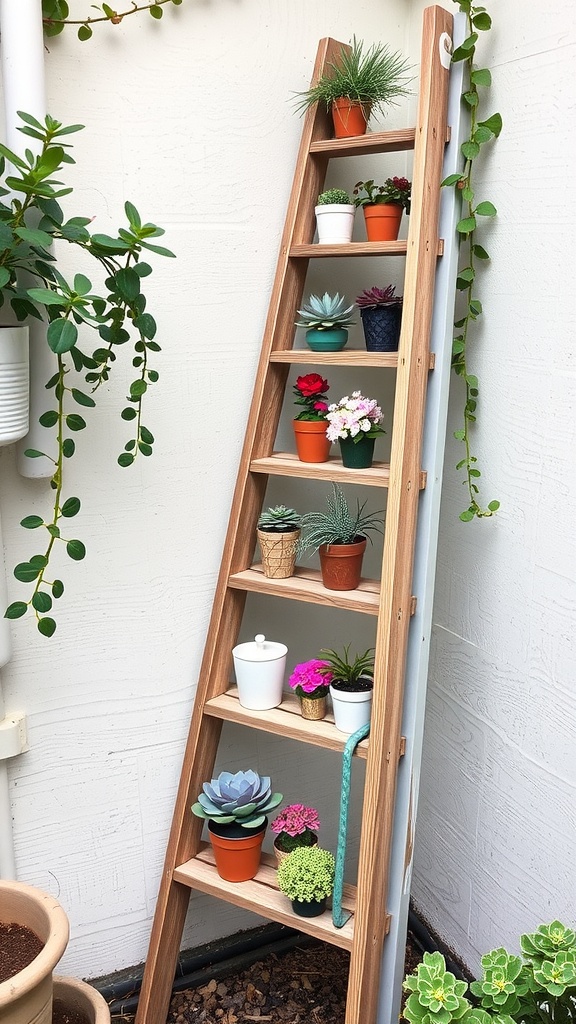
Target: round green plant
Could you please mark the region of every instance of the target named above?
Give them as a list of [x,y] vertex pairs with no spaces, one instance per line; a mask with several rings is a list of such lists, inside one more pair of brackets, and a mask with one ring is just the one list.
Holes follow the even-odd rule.
[[334,884],[335,862],[333,855],[328,851],[318,847],[299,847],[292,852],[280,864],[277,875],[279,889],[291,900],[303,902],[320,901],[329,897],[332,893]]
[[318,196],[317,205],[352,205],[352,201],[348,193],[342,189],[332,188],[323,192]]

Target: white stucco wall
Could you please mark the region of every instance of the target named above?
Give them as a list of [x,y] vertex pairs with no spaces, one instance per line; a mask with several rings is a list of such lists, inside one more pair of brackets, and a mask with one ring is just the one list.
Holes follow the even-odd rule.
[[[55,638],[46,641],[24,620],[14,625],[14,660],[1,672],[8,710],[27,711],[31,751],[10,764],[18,876],[57,894],[71,917],[72,939],[63,967],[89,977],[139,962],[145,954],[182,751],[201,655],[300,129],[288,101],[292,90],[306,88],[320,36],[384,38],[418,56],[420,2],[248,0],[198,5],[188,0],[158,23],[138,15],[80,45],[71,33],[50,42],[46,57],[49,109],[59,119],[88,126],[76,139],[70,212],[96,216],[100,231],[118,226],[126,198],[167,230],[166,244],[178,254],[177,261],[157,261],[146,292],[159,324],[161,382],[150,402],[146,421],[158,439],[154,457],[124,471],[114,464],[126,436],[117,414],[125,390],[117,380],[78,443],[87,457],[70,467],[70,490],[84,500],[76,531],[89,547],[85,563],[66,565],[66,593]],[[504,114],[505,132],[483,167],[488,193],[502,212],[487,244],[494,257],[486,276],[486,314],[474,360],[483,385],[482,421],[475,439],[490,498],[498,496],[504,507],[496,519],[466,526],[457,522],[463,491],[451,467],[460,456],[455,441],[448,442],[425,760],[414,885],[416,900],[438,931],[473,964],[480,949],[508,940],[540,919],[570,915],[575,879],[569,839],[574,834],[575,760],[571,741],[576,723],[570,656],[576,600],[574,542],[568,519],[573,506],[574,384],[570,294],[572,183],[565,170],[573,96],[574,14],[567,0],[547,4],[545,24],[536,8],[511,0],[495,4],[496,29],[486,55],[494,70],[494,107]],[[237,766],[257,760],[292,799],[298,771],[327,821],[333,804],[335,765],[317,762],[315,752],[233,728],[226,729],[220,763]],[[46,485],[20,479],[11,448],[0,452],[0,504],[8,569],[30,554],[30,537],[16,525],[23,515],[45,509]],[[207,897],[195,897],[186,942],[197,943],[254,924],[254,919]],[[282,629],[284,609],[250,600],[251,621]],[[323,622],[322,644],[339,642],[343,626],[337,616]],[[307,622],[296,611],[290,629],[295,645]],[[450,431],[458,427],[458,386],[454,387]],[[540,202],[535,219],[526,212],[531,198]]]

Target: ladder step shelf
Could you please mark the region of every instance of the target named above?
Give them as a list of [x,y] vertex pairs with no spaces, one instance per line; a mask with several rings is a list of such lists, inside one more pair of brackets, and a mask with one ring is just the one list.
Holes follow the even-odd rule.
[[[390,468],[388,463],[375,460],[370,468],[361,470],[344,467],[339,457],[331,456],[325,463],[302,463],[295,454],[284,452],[274,452],[271,456],[252,460],[250,464],[250,472],[307,479],[322,480],[387,488],[389,484]],[[421,471],[419,483],[420,489],[424,489],[426,482],[426,473]]]
[[[275,350],[270,354],[269,361],[276,363],[314,364],[386,368],[398,368],[398,352],[384,353],[370,352],[362,350],[346,349],[339,352],[325,353],[314,352],[308,349],[292,349],[288,350]],[[429,368],[433,370],[435,363],[435,356],[431,352],[429,362]]]

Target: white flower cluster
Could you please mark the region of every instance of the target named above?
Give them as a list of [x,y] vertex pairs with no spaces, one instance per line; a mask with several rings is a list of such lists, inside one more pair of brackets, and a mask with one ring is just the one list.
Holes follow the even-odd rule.
[[[360,391],[354,391],[351,396],[345,396],[337,403],[330,404],[326,415],[329,425],[326,432],[328,439],[333,442],[341,438],[355,438],[359,433],[368,434],[378,427],[383,418],[382,409],[377,405],[377,400],[364,397]],[[376,432],[380,432],[379,428]]]

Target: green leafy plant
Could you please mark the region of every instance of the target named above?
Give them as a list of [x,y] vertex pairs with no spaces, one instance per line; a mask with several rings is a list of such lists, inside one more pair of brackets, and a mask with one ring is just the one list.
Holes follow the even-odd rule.
[[[576,1021],[576,933],[557,920],[547,925],[540,925],[534,933],[521,935],[522,957],[510,954],[503,948],[495,949],[481,958],[483,972],[480,979],[470,984],[456,979],[446,968],[444,957],[438,952],[425,954],[415,973],[405,978],[404,987],[410,993],[403,1014],[411,1024],[449,1024],[454,1020],[466,1024],[569,1024]],[[467,989],[473,998],[468,998]]]
[[319,847],[300,846],[291,853],[281,862],[277,872],[278,888],[291,900],[303,902],[320,901],[329,897],[333,891],[335,868],[335,861],[333,856],[330,852]]
[[400,52],[392,52],[387,45],[374,44],[365,51],[363,41],[354,38],[350,48],[342,47],[336,59],[327,65],[327,69],[316,84],[307,90],[296,94],[299,98],[297,109],[303,111],[316,102],[323,102],[329,111],[333,100],[343,97],[366,104],[368,111],[384,110],[386,106],[396,104],[399,99],[410,94],[409,86],[411,79],[408,75],[410,65]]
[[332,483],[332,493],[327,496],[326,502],[327,508],[325,512],[316,511],[305,514],[302,519],[303,534],[299,546],[301,551],[316,550],[322,545],[354,543],[359,537],[368,537],[371,531],[383,532],[383,522],[379,517],[383,515],[382,510],[372,513],[364,513],[366,502],[361,504],[358,500],[355,514],[351,510],[342,490],[336,483]]
[[[35,156],[28,150],[23,158],[0,145],[0,282],[0,306],[8,301],[19,321],[34,318],[48,321],[47,344],[56,357],[56,370],[45,386],[54,396],[39,420],[42,426],[55,432],[56,457],[35,449],[26,449],[28,458],[46,457],[54,464],[52,509],[49,516],[27,515],[20,523],[26,530],[41,530],[46,539],[45,549],[14,568],[15,578],[33,587],[29,601],[14,601],[4,615],[14,620],[33,610],[40,633],[51,637],[57,626],[49,612],[65,590],[61,580],[49,578],[48,571],[54,548],[63,543],[68,556],[77,562],[86,556],[83,541],[64,536],[63,526],[80,512],[81,502],[77,496],[64,498],[64,463],[76,453],[73,435],[87,426],[82,414],[70,410],[70,402],[84,410],[95,407],[94,393],[109,380],[118,349],[135,336],[133,365],[135,373],[121,418],[133,424],[134,433],[117,460],[122,467],[130,466],[138,455],[151,456],[154,437],[142,420],[142,399],[159,374],[149,366],[149,355],[161,350],[155,339],[157,327],[142,289],[142,282],[153,270],[140,259],[143,250],[170,257],[174,254],[150,241],[165,232],[154,224],[142,222],[139,213],[129,201],[125,205],[127,224],[116,237],[88,232],[89,217],[65,217],[58,200],[73,191],[55,178],[65,165],[74,162],[63,139],[81,129],[82,125],[65,126],[48,115],[44,124],[22,112],[23,133],[40,143],[40,153]],[[69,245],[80,251],[82,267],[91,256],[103,281],[97,294],[90,279],[78,272],[70,283],[59,270],[51,243]],[[83,332],[87,327],[97,332],[98,348],[87,354]],[[76,386],[77,375],[84,374],[91,394]],[[27,271],[26,286],[19,280],[22,271]],[[6,171],[6,160],[15,169]]]
[[273,507],[270,507],[262,512],[258,521],[258,528],[263,531],[270,532],[291,532],[300,529],[301,517],[295,510],[282,505]]
[[412,184],[408,179],[395,176],[387,178],[382,186],[376,186],[373,179],[357,182],[353,189],[354,201],[356,208],[371,205],[392,204],[401,206],[410,215],[411,192]]
[[328,670],[333,676],[332,683],[344,684],[343,688],[356,689],[359,681],[362,677],[372,677],[374,670],[374,648],[368,649],[363,653],[350,660],[350,643],[344,647],[341,655],[331,649],[322,649],[320,653],[324,656],[328,666]]
[[323,192],[318,196],[317,205],[351,205],[351,199],[347,192],[341,189],[333,188]]
[[69,4],[64,0],[42,0],[42,11],[44,32],[47,37],[52,37],[60,34],[64,29],[66,25],[78,26],[77,32],[78,38],[82,41],[88,40],[93,35],[92,26],[98,23],[107,22],[113,25],[120,25],[126,16],[147,11],[156,21],[163,17],[163,8],[167,3],[179,7],[184,0],[154,0],[148,3],[138,4],[133,0],[130,6],[121,12],[104,3],[100,5],[92,4],[91,8],[101,13],[84,18],[76,19],[69,18]]
[[457,332],[453,339],[452,366],[456,374],[462,378],[465,386],[465,400],[462,427],[454,432],[454,437],[464,445],[465,454],[455,468],[464,470],[469,500],[468,507],[459,515],[463,522],[493,515],[501,505],[497,500],[491,500],[485,508],[480,504],[478,483],[481,473],[471,449],[470,427],[476,420],[479,385],[477,376],[468,371],[468,343],[472,325],[483,314],[483,305],[476,293],[477,265],[491,258],[485,248],[478,242],[477,233],[481,219],[497,216],[496,206],[488,200],[477,201],[473,177],[476,161],[483,145],[497,138],[502,130],[502,118],[498,112],[480,120],[481,92],[491,86],[491,73],[488,68],[475,66],[474,60],[479,33],[490,30],[492,21],[485,8],[473,5],[472,0],[454,0],[467,18],[468,35],[452,55],[452,62],[464,62],[466,80],[462,98],[470,112],[470,133],[461,148],[465,161],[463,172],[450,174],[441,184],[459,190],[465,208],[464,215],[457,223],[461,252],[465,252],[465,266],[458,272],[457,288],[464,296],[464,315],[457,318],[454,325]]
[[338,293],[331,295],[327,292],[322,297],[311,294],[308,300],[298,312],[300,319],[295,321],[295,325],[306,329],[329,330],[340,328],[347,328],[356,322],[350,315],[354,309],[353,305],[345,306],[348,300]]

